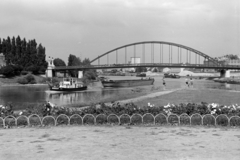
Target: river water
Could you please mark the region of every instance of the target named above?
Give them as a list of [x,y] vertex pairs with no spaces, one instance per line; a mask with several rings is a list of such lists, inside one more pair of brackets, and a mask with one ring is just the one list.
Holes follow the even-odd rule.
[[[126,95],[132,94],[132,90],[136,88],[103,88],[100,82],[94,82],[89,85],[87,91],[80,92],[60,93],[54,93],[50,92],[47,85],[42,85],[20,86],[0,86],[0,104],[12,103],[15,109],[24,109],[28,105],[43,103],[49,101],[58,105],[76,105],[83,106],[91,102],[103,100],[107,101],[113,99],[118,99],[119,97],[123,97],[127,98]],[[227,91],[240,91],[240,85],[219,83],[214,82],[210,80],[194,80],[194,88],[199,89],[217,89]],[[166,79],[167,90],[172,89],[182,88],[186,87],[185,82],[185,78],[178,79]],[[160,92],[164,90],[162,83],[162,76],[158,77],[154,77],[155,81],[153,86],[136,87],[151,92],[151,87],[157,88],[157,91]],[[138,77],[124,76],[112,76],[111,79],[135,79]],[[238,96],[239,92],[236,92],[236,96]]]

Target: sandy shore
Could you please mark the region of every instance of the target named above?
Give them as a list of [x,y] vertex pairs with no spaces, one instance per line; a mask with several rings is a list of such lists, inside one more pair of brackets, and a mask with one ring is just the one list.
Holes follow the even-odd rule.
[[190,160],[210,159],[225,160],[238,160],[240,157],[240,128],[220,128],[192,127],[170,126],[149,127],[117,126],[60,126],[48,128],[47,127],[39,128],[19,128],[0,130],[0,138],[1,142],[0,157],[1,160],[41,160],[93,160],[98,159],[111,160],[141,160],[145,159],[152,160],[159,160],[172,159],[177,160],[181,159]]
[[134,98],[124,100],[116,101],[119,102],[121,104],[123,104],[133,102],[133,103],[145,100],[150,98],[154,98],[164,95],[172,93],[177,91],[182,90],[181,87],[180,89],[172,90],[161,91],[161,92],[150,93],[146,95],[141,96]]

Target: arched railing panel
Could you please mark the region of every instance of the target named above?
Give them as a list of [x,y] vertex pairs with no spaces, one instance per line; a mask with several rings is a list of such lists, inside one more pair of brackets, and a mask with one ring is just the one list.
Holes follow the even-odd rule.
[[5,127],[8,126],[8,127],[17,126],[17,122],[15,117],[11,115],[10,115],[6,117],[5,116],[4,121]]
[[111,114],[107,116],[107,122],[110,124],[114,124],[119,125],[120,123],[119,117],[115,114]]
[[197,113],[196,113],[192,115],[191,114],[190,121],[191,125],[202,125],[203,124],[202,121],[203,120],[201,115]]
[[75,114],[71,116],[69,122],[70,125],[82,125],[83,123],[83,119],[80,115],[76,114]]
[[151,113],[147,113],[142,116],[143,118],[143,123],[146,124],[155,124],[155,120],[153,115]]
[[94,125],[96,121],[95,117],[93,116],[95,115],[90,114],[86,114],[85,116],[84,114],[83,120],[83,124],[92,125]]
[[69,125],[70,123],[70,118],[65,114],[59,114],[61,115],[57,116],[56,121],[56,125]]
[[130,124],[131,122],[131,118],[128,114],[124,114],[119,117],[120,121],[120,124]]
[[29,126],[41,126],[42,124],[42,122],[40,116],[36,114],[31,114],[33,115],[28,116]]
[[216,120],[214,116],[210,114],[207,114],[203,116],[203,125],[216,125]]
[[229,120],[229,125],[232,126],[240,127],[240,117],[238,116],[232,116]]
[[46,116],[44,117],[43,117],[42,121],[42,125],[45,126],[56,126],[56,121],[54,117],[52,116]]
[[229,124],[229,117],[228,119],[227,115],[223,114],[219,115],[216,117],[216,125],[224,126],[228,126]]
[[131,124],[142,124],[143,123],[143,119],[141,115],[139,114],[133,114],[131,117]]
[[168,124],[167,116],[161,113],[155,116],[155,124],[157,125],[161,125]]
[[106,124],[108,122],[107,117],[105,114],[100,114],[96,116],[96,124]]
[[28,126],[29,125],[29,121],[28,117],[27,117],[23,115],[22,115],[16,118],[17,124],[17,126]]
[[175,114],[171,114],[169,115],[168,116],[168,123],[174,125],[179,125],[180,124],[179,120],[179,116]]
[[185,113],[184,113],[179,116],[180,120],[180,125],[190,125],[191,124],[190,121],[191,121],[189,115]]

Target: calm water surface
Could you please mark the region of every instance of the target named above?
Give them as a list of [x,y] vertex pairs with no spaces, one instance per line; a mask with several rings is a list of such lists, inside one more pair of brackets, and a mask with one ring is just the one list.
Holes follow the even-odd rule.
[[[120,88],[116,89],[112,88],[109,89],[103,88],[100,82],[95,82],[90,84],[88,90],[83,92],[61,93],[52,93],[48,90],[48,86],[44,85],[24,86],[0,86],[0,104],[6,104],[10,102],[14,105],[16,109],[23,109],[29,104],[44,103],[42,102],[50,101],[56,104],[61,105],[78,104],[83,105],[88,103],[91,101],[97,101],[105,99],[106,100],[112,98],[120,97],[126,95],[126,93],[131,93],[133,88]],[[194,80],[194,88],[201,89],[220,89],[226,91],[240,91],[240,85],[228,84],[218,83],[208,80]],[[166,81],[167,89],[174,89],[187,87],[185,85],[185,77],[180,79],[165,79]],[[155,88],[158,88],[158,91],[163,91],[162,81],[162,77],[154,77],[155,80],[154,85]],[[109,78],[113,79],[136,79],[136,77],[119,77],[115,76]],[[146,86],[144,87],[139,87],[147,90],[151,90],[152,86]],[[240,93],[235,93],[238,94]]]

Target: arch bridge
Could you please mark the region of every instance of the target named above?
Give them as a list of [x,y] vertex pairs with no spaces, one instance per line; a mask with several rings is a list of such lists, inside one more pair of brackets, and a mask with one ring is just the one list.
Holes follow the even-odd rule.
[[240,66],[225,65],[214,58],[200,51],[184,45],[170,42],[160,41],[145,41],[141,42],[138,42],[125,45],[115,48],[104,53],[98,56],[89,62],[92,64],[89,66],[79,66],[57,67],[51,68],[55,71],[73,70],[96,69],[123,68],[142,67],[158,67],[181,68],[186,68],[217,69],[221,70],[230,69],[240,69]]

